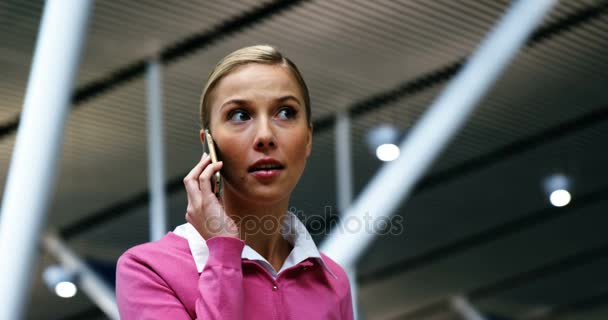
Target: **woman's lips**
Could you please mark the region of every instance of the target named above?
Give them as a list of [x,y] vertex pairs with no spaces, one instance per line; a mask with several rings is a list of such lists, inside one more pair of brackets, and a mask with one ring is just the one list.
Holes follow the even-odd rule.
[[283,169],[277,169],[266,169],[258,170],[250,172],[250,174],[259,179],[264,180],[269,180],[275,178],[280,174]]

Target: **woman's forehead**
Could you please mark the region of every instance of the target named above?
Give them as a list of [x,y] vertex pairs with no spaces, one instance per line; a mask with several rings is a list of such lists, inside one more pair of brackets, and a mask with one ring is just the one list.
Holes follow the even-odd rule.
[[236,99],[244,100],[248,99],[265,98],[273,98],[277,99],[287,96],[296,96],[301,103],[302,99],[301,92],[298,82],[289,69],[279,64],[271,65],[253,63],[239,67],[231,72],[221,79],[213,92],[212,97],[220,104],[227,100]]

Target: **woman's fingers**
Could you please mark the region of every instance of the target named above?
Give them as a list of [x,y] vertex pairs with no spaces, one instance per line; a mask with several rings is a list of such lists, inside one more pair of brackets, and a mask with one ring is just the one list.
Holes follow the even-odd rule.
[[201,159],[183,180],[186,189],[189,206],[191,205],[195,206],[199,205],[202,201],[202,196],[201,192],[198,178],[205,166],[207,166],[210,161],[208,154],[203,154]]
[[[212,191],[211,183],[214,174],[220,171],[223,165],[223,162],[211,163],[210,156],[204,155],[201,160],[189,173],[184,179],[188,198],[188,205],[185,216],[186,221],[195,227],[200,234],[206,239],[219,235],[233,236],[238,238],[239,235],[238,228],[234,222],[223,210],[222,199],[216,197]],[[211,228],[209,221],[219,222],[218,228]]]
[[200,160],[188,174],[184,179],[184,183],[187,188],[190,184],[190,187],[195,187],[197,184],[196,188],[200,190],[200,188],[198,185],[199,180],[198,178],[204,169],[209,163],[211,161],[209,156],[205,153],[203,153],[203,155]]
[[220,162],[209,164],[211,165],[206,166],[199,176],[198,178],[200,189],[203,194],[212,193],[211,184],[213,175],[221,169],[223,165],[223,161],[218,161]]

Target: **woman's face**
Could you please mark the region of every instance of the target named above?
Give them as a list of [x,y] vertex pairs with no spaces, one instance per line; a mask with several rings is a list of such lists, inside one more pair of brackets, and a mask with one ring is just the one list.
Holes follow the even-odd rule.
[[[287,199],[301,176],[311,150],[312,136],[312,129],[308,126],[303,96],[296,80],[285,66],[250,63],[236,69],[220,80],[210,95],[209,108],[211,133],[216,143],[220,158],[224,162],[222,173],[224,180],[224,193],[230,192],[240,198],[248,201],[268,204]],[[201,142],[204,136],[201,129]]]

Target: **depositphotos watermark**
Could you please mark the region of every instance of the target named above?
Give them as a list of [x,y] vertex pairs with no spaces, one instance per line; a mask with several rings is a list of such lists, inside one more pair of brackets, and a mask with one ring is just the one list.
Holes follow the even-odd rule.
[[[361,216],[350,216],[343,218],[333,212],[333,206],[325,206],[323,214],[306,214],[301,210],[292,207],[288,210],[302,223],[294,223],[288,215],[284,215],[280,217],[272,215],[245,215],[233,216],[232,219],[236,224],[242,237],[261,234],[268,235],[276,234],[276,232],[285,232],[286,228],[291,229],[291,233],[303,234],[305,230],[293,230],[293,228],[306,228],[311,237],[321,237],[333,232],[337,232],[340,234],[364,232],[381,236],[393,235],[394,236],[401,235],[404,231],[404,218],[399,215],[395,215],[388,217],[381,217],[375,218],[367,212]],[[223,227],[224,220],[208,219],[206,223],[207,230],[218,230]]]

